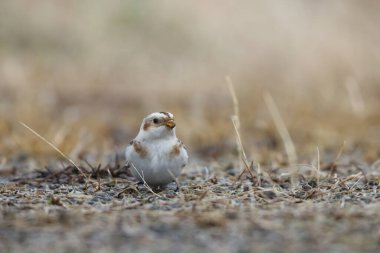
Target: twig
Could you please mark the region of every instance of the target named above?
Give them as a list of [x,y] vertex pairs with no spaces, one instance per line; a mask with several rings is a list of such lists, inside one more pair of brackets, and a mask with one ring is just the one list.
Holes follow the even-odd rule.
[[346,182],[357,178],[361,178],[362,176],[362,172],[359,172],[359,173],[352,175],[351,175],[340,181],[340,183],[344,183]]
[[364,176],[362,176],[362,172],[359,172],[359,173],[352,175],[345,177],[347,178],[341,179],[338,178],[334,184],[332,185],[330,189],[336,189],[337,186],[341,184],[346,183],[348,181],[350,181],[354,179],[360,179]]
[[138,193],[140,193],[137,188],[133,185],[129,185],[126,187],[117,194],[118,199],[121,195],[122,194],[130,190],[132,190]]
[[268,93],[264,93],[264,99],[268,109],[271,115],[278,132],[284,144],[285,150],[287,154],[292,172],[291,181],[293,188],[297,183],[298,185],[298,181],[296,177],[297,173],[297,166],[296,166],[298,158],[297,157],[296,149],[288,130],[274,101],[272,96]]

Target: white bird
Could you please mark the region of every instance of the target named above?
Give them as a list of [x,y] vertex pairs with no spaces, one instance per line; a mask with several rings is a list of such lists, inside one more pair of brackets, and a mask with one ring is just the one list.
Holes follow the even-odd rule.
[[141,125],[138,135],[129,144],[126,149],[126,159],[130,166],[130,171],[133,176],[140,181],[144,181],[151,186],[162,186],[174,181],[188,162],[188,156],[185,145],[176,137],[175,128],[176,125],[172,114],[168,112],[156,112],[145,117]]

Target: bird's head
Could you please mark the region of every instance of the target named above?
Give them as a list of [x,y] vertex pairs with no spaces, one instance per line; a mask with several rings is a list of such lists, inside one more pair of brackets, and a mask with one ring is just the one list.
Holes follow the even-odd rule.
[[155,112],[145,117],[140,128],[139,138],[149,140],[157,139],[162,138],[166,138],[171,136],[175,136],[175,128],[176,124],[175,123],[173,114],[168,112]]

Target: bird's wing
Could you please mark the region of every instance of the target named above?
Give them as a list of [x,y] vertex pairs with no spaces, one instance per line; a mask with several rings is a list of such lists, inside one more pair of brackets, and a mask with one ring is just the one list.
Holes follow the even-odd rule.
[[125,150],[125,155],[127,163],[128,165],[129,161],[129,157],[131,153],[133,150],[133,148],[134,140],[131,140],[127,146]]
[[180,140],[177,138],[177,143],[187,151],[188,150],[186,145]]
[[132,151],[133,153],[133,146],[134,140],[133,140],[131,141],[130,141],[125,150],[126,163],[125,166],[127,173],[127,175],[131,177],[132,176],[131,169],[131,164],[129,160],[129,158]]

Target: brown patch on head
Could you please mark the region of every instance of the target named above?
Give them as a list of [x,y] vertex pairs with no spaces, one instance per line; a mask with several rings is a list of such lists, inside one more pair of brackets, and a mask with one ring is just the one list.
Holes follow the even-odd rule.
[[175,144],[172,148],[170,152],[170,156],[173,157],[178,156],[180,154],[181,148],[182,147],[181,143],[176,143],[178,144]]
[[151,125],[150,123],[144,123],[143,128],[144,132],[145,130],[146,132]]
[[163,114],[169,118],[173,118],[172,117],[168,112],[161,112],[159,113]]
[[147,156],[148,152],[139,142],[135,141],[133,143],[133,147],[136,152],[137,153],[143,158]]

